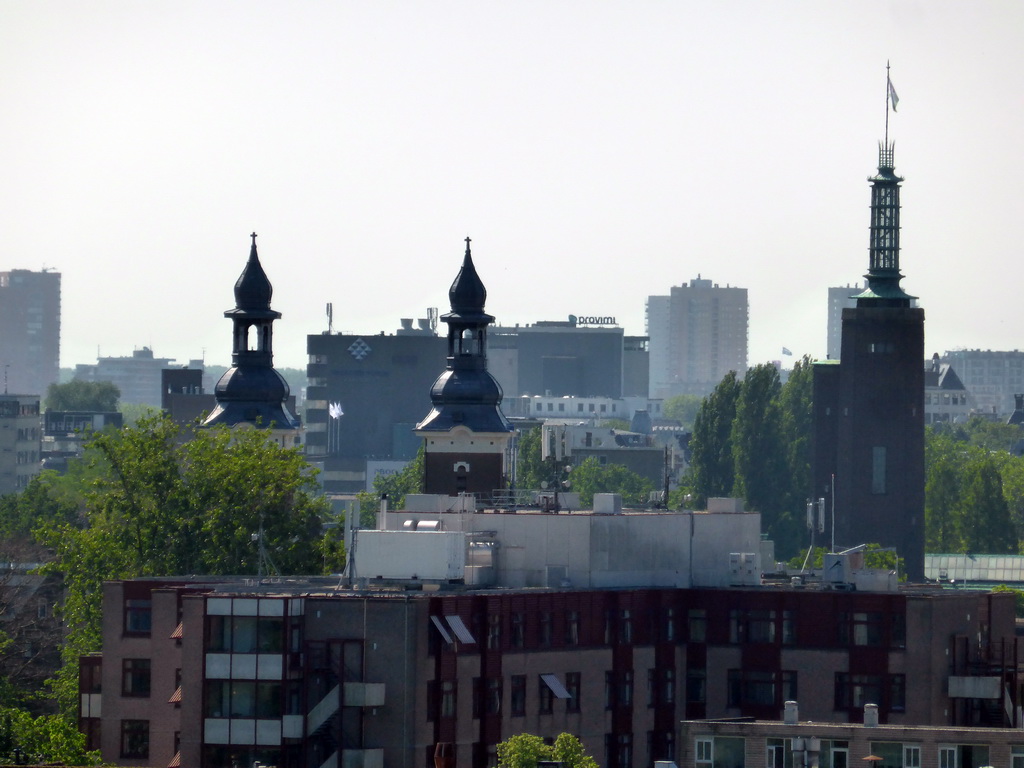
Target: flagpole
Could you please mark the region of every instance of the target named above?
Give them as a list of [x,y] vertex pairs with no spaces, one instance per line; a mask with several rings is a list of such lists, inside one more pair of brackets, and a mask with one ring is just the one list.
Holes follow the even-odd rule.
[[885,149],[888,150],[888,137],[889,115],[891,81],[889,73],[890,65],[887,59],[887,80],[885,97],[886,105],[885,132]]

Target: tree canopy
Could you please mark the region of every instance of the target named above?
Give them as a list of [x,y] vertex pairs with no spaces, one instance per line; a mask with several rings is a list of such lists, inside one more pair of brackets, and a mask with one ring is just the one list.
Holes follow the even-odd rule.
[[[982,438],[973,439],[970,427],[958,429],[928,429],[926,433],[925,463],[926,467],[925,501],[926,551],[940,553],[969,553],[1002,554],[1019,552],[1024,532],[1024,501],[1020,497],[1024,486],[1024,460],[1005,451],[987,448],[990,436],[999,432],[984,427],[973,434]],[[1010,442],[1001,438],[1000,443]]]
[[264,430],[203,430],[185,435],[167,416],[144,419],[132,428],[93,434],[86,445],[81,471],[68,477],[64,497],[82,499],[74,520],[64,510],[41,520],[36,536],[53,551],[55,559],[47,568],[63,575],[66,592],[63,614],[70,632],[62,650],[64,665],[54,688],[67,712],[74,708],[78,655],[100,649],[101,589],[103,580],[186,574],[305,574],[341,571],[344,558],[337,532],[324,533],[322,524],[330,515],[326,500],[319,494],[313,472],[301,454],[270,441]]
[[539,761],[555,761],[564,763],[567,768],[598,768],[598,763],[586,753],[578,737],[563,731],[555,740],[554,744],[548,745],[540,736],[524,733],[514,735],[497,745],[498,768],[536,768]]
[[[806,495],[810,486],[810,456],[812,372],[810,359],[805,357],[796,364],[784,386],[774,365],[766,364],[750,368],[742,381],[731,371],[703,402],[696,416],[690,444],[691,458],[689,473],[684,482],[692,496],[686,502],[700,508],[712,497],[736,496],[744,499],[747,507],[762,514],[763,528],[773,539],[781,555],[794,556],[804,545],[801,521]],[[685,487],[674,498],[685,499]]]
[[63,384],[54,383],[49,385],[44,401],[44,410],[63,411],[116,412],[121,392],[116,385],[107,381],[88,381],[76,379]]

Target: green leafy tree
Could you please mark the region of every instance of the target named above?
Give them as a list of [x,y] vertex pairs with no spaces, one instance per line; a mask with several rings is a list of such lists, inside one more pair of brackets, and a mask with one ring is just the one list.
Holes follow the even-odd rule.
[[668,398],[663,402],[662,411],[664,418],[677,421],[684,427],[692,427],[704,399],[697,395],[684,394]]
[[761,512],[763,529],[768,533],[782,552],[795,552],[799,547],[797,524],[787,505],[789,495],[786,480],[788,474],[782,437],[782,418],[778,400],[781,388],[777,370],[773,365],[763,364],[750,369],[743,382],[737,399],[731,439],[733,447],[735,479],[732,495],[745,499],[748,508]]
[[964,470],[960,499],[960,532],[964,551],[989,554],[1009,554],[1017,551],[1017,536],[1010,518],[1009,509],[1003,494],[1002,481],[994,458],[988,452],[977,452]]
[[78,379],[62,384],[49,384],[44,402],[45,409],[56,411],[83,411],[112,412],[116,411],[120,393],[119,388],[111,382],[103,381],[87,381]]
[[961,527],[958,523],[959,512],[962,508],[960,501],[961,467],[966,447],[947,435],[929,430],[926,434],[925,462],[926,466],[925,507],[926,550],[935,553],[954,553],[963,551]]
[[[28,712],[13,708],[0,708],[0,758],[10,765],[21,762],[26,758],[33,764],[52,763],[77,766],[86,765],[101,765],[100,753],[85,751],[85,735],[80,733],[72,720],[56,715],[31,716]],[[22,760],[17,760],[16,749],[22,753]]]
[[[898,557],[896,552],[891,549],[883,549],[879,543],[868,543],[864,549],[864,563],[866,568],[885,570],[896,570],[900,575],[901,579],[905,579],[905,568],[903,558]],[[814,547],[809,556],[805,553],[795,556],[788,561],[789,567],[798,569],[804,567],[806,557],[806,567],[810,569],[821,569],[824,565],[824,556],[830,551],[825,547]]]
[[594,493],[619,493],[627,506],[644,506],[655,486],[652,482],[622,465],[609,463],[602,465],[597,458],[592,456],[572,468],[570,476],[571,490],[579,494],[581,505],[586,508],[592,507]]
[[787,470],[785,476],[786,508],[791,511],[799,510],[812,484],[811,467],[811,451],[813,388],[813,364],[809,356],[805,356],[796,362],[779,395],[779,402],[781,418],[780,430]]
[[56,559],[46,567],[63,575],[66,593],[62,612],[70,632],[62,648],[63,667],[54,685],[57,698],[68,713],[74,712],[78,655],[100,650],[101,598],[103,580],[196,573],[208,574],[313,573],[339,571],[338,550],[323,533],[322,521],[330,516],[326,501],[319,494],[313,471],[300,454],[270,441],[264,430],[198,430],[188,442],[169,418],[162,416],[119,431],[97,433],[88,440],[82,461],[88,468],[89,485],[81,492],[84,501],[79,520],[49,522],[40,528],[41,541],[53,550]]
[[729,496],[735,484],[735,467],[732,442],[732,428],[741,386],[735,372],[729,372],[703,402],[697,414],[691,439],[691,462],[689,483],[692,489],[694,507],[703,507],[710,497]]
[[536,768],[539,761],[555,761],[562,762],[569,768],[598,768],[597,762],[585,752],[582,744],[576,736],[563,732],[556,739],[553,745],[547,745],[541,737],[525,733],[515,735],[498,744],[497,748],[498,768]]
[[538,489],[542,487],[541,483],[549,479],[551,472],[550,467],[543,462],[541,455],[542,429],[538,425],[518,435],[516,458],[517,463],[516,478],[516,486],[520,489]]

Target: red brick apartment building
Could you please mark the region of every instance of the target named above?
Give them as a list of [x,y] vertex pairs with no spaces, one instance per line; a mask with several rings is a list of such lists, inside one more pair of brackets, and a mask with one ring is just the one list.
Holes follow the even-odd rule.
[[576,734],[603,767],[639,768],[664,759],[693,764],[678,724],[685,720],[740,717],[778,719],[787,700],[798,700],[804,716],[815,721],[860,723],[865,702],[877,704],[880,723],[893,727],[986,725],[1020,727],[1013,595],[917,588],[880,592],[801,587],[564,589],[560,588],[480,589],[456,585],[345,589],[334,579],[200,581],[184,579],[113,581],[104,586],[103,654],[82,658],[81,726],[107,762],[120,765],[247,768],[255,762],[287,768],[350,766],[430,766],[437,743],[452,744],[457,765],[476,768],[495,764],[495,744],[522,731],[552,738],[564,730]]

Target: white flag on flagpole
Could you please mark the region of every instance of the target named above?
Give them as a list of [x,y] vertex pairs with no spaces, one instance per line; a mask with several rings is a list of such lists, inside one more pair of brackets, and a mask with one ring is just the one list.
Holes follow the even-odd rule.
[[899,98],[891,81],[891,79],[888,79],[888,88],[889,96],[892,108],[894,112],[896,112]]
[[329,414],[332,419],[337,419],[341,417],[344,413],[340,403],[336,402],[332,402],[329,406]]

